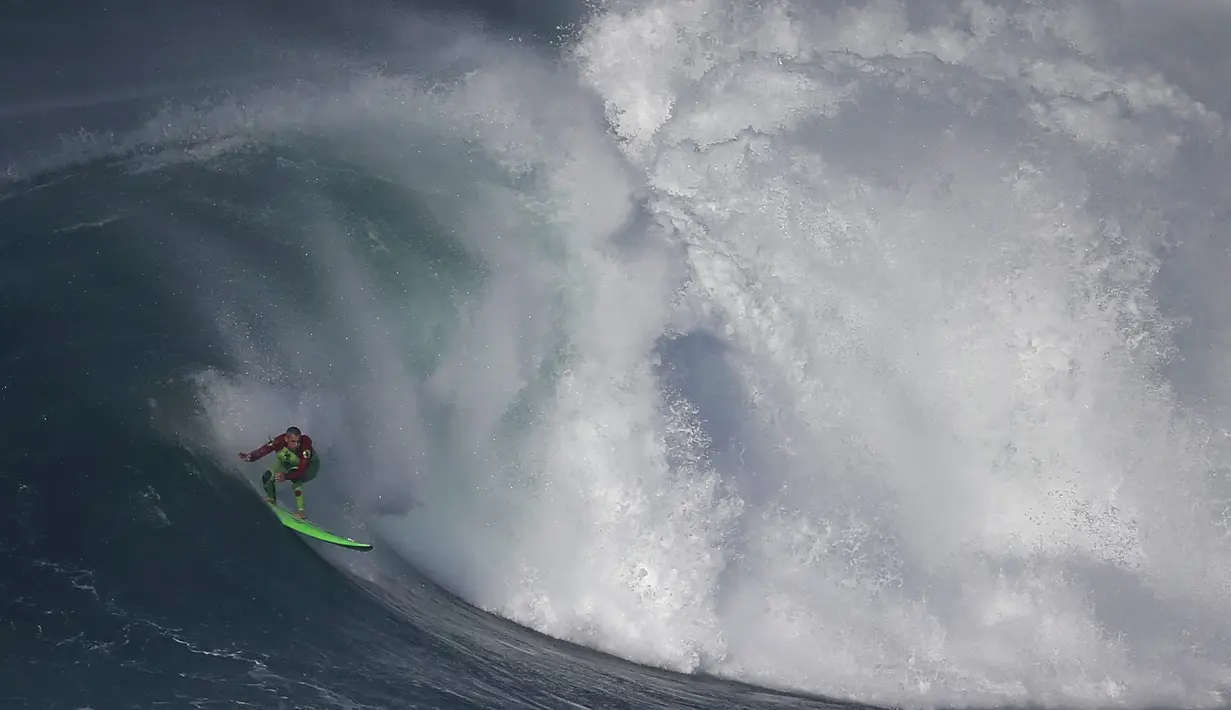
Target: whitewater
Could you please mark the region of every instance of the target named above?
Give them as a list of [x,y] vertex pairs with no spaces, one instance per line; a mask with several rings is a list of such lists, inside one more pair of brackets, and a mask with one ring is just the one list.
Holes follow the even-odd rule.
[[[134,182],[189,165],[213,181],[256,174],[258,164],[297,175],[272,189],[268,214],[240,199],[185,204],[299,236],[260,246],[201,227],[156,247],[193,301],[192,319],[221,339],[238,368],[201,367],[187,376],[190,395],[151,398],[157,429],[237,477],[253,476],[234,457],[292,422],[317,441],[348,500],[323,521],[378,535],[398,556],[468,603],[545,634],[652,667],[885,706],[1220,707],[1231,692],[1231,482],[1227,205],[1230,143],[1215,49],[1183,46],[1186,27],[1231,28],[1231,11],[1215,3],[1169,8],[1106,2],[606,0],[548,49],[408,12],[385,17],[388,36],[440,34],[410,62],[354,62],[330,75],[168,106],[136,128],[67,137],[55,153],[12,161],[10,182],[91,160],[120,159]],[[324,552],[332,564],[399,595],[399,580],[368,558]],[[249,273],[255,264],[311,275],[310,286]],[[65,228],[126,219],[106,209]]]

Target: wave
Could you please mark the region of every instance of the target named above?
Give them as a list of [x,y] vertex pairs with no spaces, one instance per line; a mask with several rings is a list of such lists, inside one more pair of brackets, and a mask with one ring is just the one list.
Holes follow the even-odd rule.
[[[192,354],[151,367],[168,379],[143,386],[161,436],[240,479],[255,477],[234,455],[292,423],[321,445],[329,479],[307,498],[323,523],[378,538],[430,579],[469,603],[537,631],[648,665],[878,704],[1225,705],[1231,493],[1226,472],[1225,315],[1217,308],[1226,256],[1218,244],[1227,129],[1198,74],[1187,83],[1141,60],[1142,9],[1048,3],[734,3],[721,0],[611,0],[591,16],[559,56],[473,34],[453,35],[435,72],[375,67],[170,106],[135,131],[82,138],[59,153],[13,165],[1,206],[60,240],[111,237],[116,273],[137,274],[190,327],[166,336]],[[396,594],[405,581],[373,563],[327,553],[329,561]],[[141,321],[140,299],[128,293],[117,304]],[[71,256],[37,277],[77,273]],[[133,341],[152,349],[160,320]],[[62,202],[84,180],[91,198]]]

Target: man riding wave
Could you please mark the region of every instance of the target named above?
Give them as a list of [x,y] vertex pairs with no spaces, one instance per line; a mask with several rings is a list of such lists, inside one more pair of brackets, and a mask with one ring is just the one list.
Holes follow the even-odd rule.
[[238,455],[242,460],[250,462],[258,460],[271,453],[276,453],[276,460],[262,476],[262,482],[268,503],[276,503],[275,484],[290,481],[293,489],[297,505],[296,518],[303,519],[305,515],[305,505],[302,492],[302,485],[314,479],[319,471],[320,463],[310,437],[302,434],[299,428],[292,426],[284,433],[255,450],[250,452],[242,452]]

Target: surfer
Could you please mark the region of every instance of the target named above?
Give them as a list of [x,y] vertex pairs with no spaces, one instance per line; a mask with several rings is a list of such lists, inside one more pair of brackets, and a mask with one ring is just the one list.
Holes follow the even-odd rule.
[[262,475],[262,482],[268,503],[276,503],[275,484],[290,480],[298,507],[293,516],[300,519],[305,518],[305,505],[302,493],[302,485],[316,477],[320,464],[310,437],[302,434],[299,428],[291,426],[285,432],[254,451],[239,453],[240,459],[249,462],[256,461],[271,453],[276,453],[276,462]]

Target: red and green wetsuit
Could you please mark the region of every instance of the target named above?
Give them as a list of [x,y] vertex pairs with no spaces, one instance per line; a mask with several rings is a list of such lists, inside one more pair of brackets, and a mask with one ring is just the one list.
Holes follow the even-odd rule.
[[281,434],[273,440],[248,454],[249,460],[255,461],[271,453],[276,453],[276,460],[262,476],[262,482],[268,498],[272,500],[276,499],[274,474],[281,473],[292,483],[298,509],[303,512],[305,506],[302,494],[302,484],[314,479],[319,469],[320,463],[311,438],[306,435],[300,435],[300,445],[297,451],[288,446],[286,434]]

